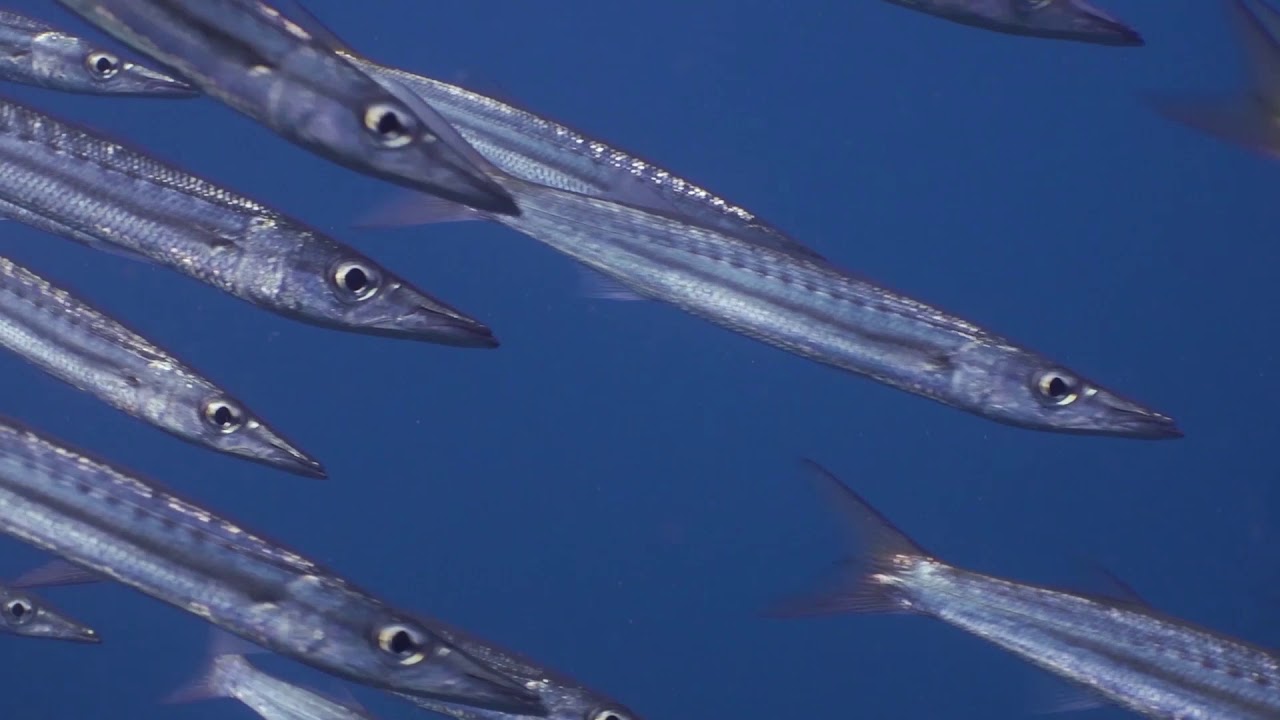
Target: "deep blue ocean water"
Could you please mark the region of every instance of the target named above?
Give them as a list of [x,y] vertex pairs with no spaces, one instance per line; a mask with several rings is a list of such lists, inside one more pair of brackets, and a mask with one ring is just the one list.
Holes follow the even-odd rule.
[[[1234,90],[1246,82],[1236,41],[1217,2],[1108,0],[1105,6],[1142,30],[1147,48],[1121,49],[994,35],[875,2],[418,3],[411,0],[310,0],[308,6],[371,58],[502,96],[657,161],[755,211],[842,265],[1003,333],[1178,418],[1188,437],[1160,443],[1045,434],[1001,426],[765,347],[656,303],[613,303],[584,297],[571,261],[505,228],[474,223],[376,232],[350,226],[392,189],[310,155],[217,103],[74,97],[14,86],[2,92],[120,137],[323,228],[495,328],[504,345],[497,351],[464,350],[326,331],[282,319],[169,271],[93,251],[14,223],[0,223],[0,251],[90,299],[198,366],[327,464],[331,480],[312,482],[187,446],[55,381],[11,355],[0,355],[4,413],[137,470],[324,563],[399,605],[443,618],[568,672],[627,703],[646,718],[1025,718],[1044,691],[1038,672],[974,638],[927,618],[859,616],[784,622],[759,616],[775,598],[806,588],[847,551],[835,521],[797,470],[800,455],[822,461],[940,557],[967,567],[1022,579],[1090,589],[1083,567],[1105,564],[1159,609],[1262,644],[1280,644],[1276,441],[1280,434],[1276,329],[1280,165],[1164,121],[1138,99],[1145,90]],[[98,648],[2,637],[0,713],[12,719],[252,718],[236,703],[158,704],[203,665],[210,633],[201,621],[119,586],[49,589],[45,597],[103,633]],[[93,34],[50,1],[12,0],[6,7]],[[0,576],[14,575],[46,559],[6,538]],[[410,718],[420,712],[371,690],[354,691],[381,718]],[[335,682],[309,670],[285,671],[325,689]]]

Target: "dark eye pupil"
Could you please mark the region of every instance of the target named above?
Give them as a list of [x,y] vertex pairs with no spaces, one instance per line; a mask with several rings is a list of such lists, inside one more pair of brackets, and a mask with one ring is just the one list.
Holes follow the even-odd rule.
[[25,605],[21,603],[13,603],[10,607],[10,613],[16,618],[21,618],[27,613],[27,609]]
[[216,409],[213,414],[213,418],[216,423],[221,426],[227,426],[232,424],[235,420],[234,414],[229,407],[223,405]]
[[1048,384],[1047,388],[1050,396],[1055,398],[1059,398],[1065,395],[1068,391],[1067,383],[1061,377],[1054,377]]
[[409,633],[402,631],[398,631],[392,637],[389,646],[392,652],[398,654],[405,654],[413,651],[415,645]]
[[404,126],[397,114],[393,112],[387,112],[382,114],[377,123],[377,132],[382,135],[399,134],[405,131]]
[[344,286],[349,290],[356,293],[364,291],[368,286],[369,280],[367,274],[359,268],[350,268],[344,275],[342,279]]
[[111,61],[104,57],[97,60],[95,64],[96,69],[100,72],[108,72],[113,66]]

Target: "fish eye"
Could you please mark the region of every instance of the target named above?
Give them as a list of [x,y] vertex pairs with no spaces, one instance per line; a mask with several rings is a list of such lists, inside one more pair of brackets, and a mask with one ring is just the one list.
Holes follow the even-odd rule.
[[345,294],[358,301],[366,300],[378,292],[381,280],[378,270],[364,263],[356,261],[345,261],[340,263],[334,268],[332,279],[336,287]]
[[5,604],[4,609],[7,616],[14,621],[21,622],[27,619],[31,616],[33,609],[30,603],[21,599],[14,599]]
[[589,715],[588,720],[631,720],[630,715],[618,710],[607,709],[596,711]]
[[241,428],[245,421],[245,414],[243,409],[233,402],[221,399],[214,399],[206,402],[203,409],[203,416],[206,422],[215,429],[225,434],[229,434]]
[[364,125],[383,147],[396,148],[409,144],[413,139],[416,122],[414,118],[402,109],[388,104],[379,103],[368,106],[364,114]]
[[419,632],[404,625],[392,624],[384,627],[379,630],[377,638],[379,648],[384,652],[394,656],[401,665],[414,665],[420,662],[425,658],[427,649],[427,641]]
[[1042,373],[1036,383],[1037,390],[1042,400],[1051,404],[1059,406],[1066,406],[1078,399],[1080,382],[1074,377],[1064,372],[1056,370],[1052,370]]
[[85,66],[96,79],[105,80],[113,77],[120,71],[120,61],[118,57],[110,53],[102,51],[96,51],[88,54],[85,59]]

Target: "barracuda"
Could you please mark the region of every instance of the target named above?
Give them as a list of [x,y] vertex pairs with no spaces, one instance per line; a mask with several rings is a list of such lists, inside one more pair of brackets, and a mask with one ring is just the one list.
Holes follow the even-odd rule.
[[396,692],[534,716],[546,714],[535,694],[479,661],[432,630],[428,623],[394,608],[306,558],[140,478],[113,467],[9,421],[0,421],[0,531],[206,620],[238,636],[316,668],[353,681]]
[[100,249],[146,259],[192,277],[267,310],[295,319],[329,328],[469,347],[495,347],[498,343],[487,326],[419,290],[360,253],[272,209],[132,149],[15,102],[0,98],[0,215]]
[[136,418],[194,444],[311,477],[325,477],[322,466],[265,423],[244,404],[167,351],[63,289],[7,259],[0,256],[0,345],[55,377]]

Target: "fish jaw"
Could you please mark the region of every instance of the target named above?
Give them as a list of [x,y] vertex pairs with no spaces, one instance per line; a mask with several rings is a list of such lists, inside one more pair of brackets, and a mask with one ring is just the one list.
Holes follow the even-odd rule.
[[361,317],[353,314],[349,319],[357,322],[360,327],[368,333],[415,340],[457,347],[491,349],[499,346],[499,341],[488,326],[406,285],[388,287],[382,308],[370,308],[370,313]]
[[1070,2],[1057,4],[1066,6],[1065,12],[1068,25],[1069,39],[1105,45],[1135,47],[1145,45],[1145,41],[1139,32],[1127,24],[1081,0],[1071,0]]
[[126,63],[117,79],[117,86],[112,90],[112,94],[119,95],[177,99],[186,99],[198,97],[201,93],[192,85],[144,66],[132,63]]
[[220,449],[243,458],[302,476],[315,479],[327,479],[327,473],[322,464],[304,452],[273,429],[255,420],[248,424],[233,436],[225,436],[234,439],[234,443],[222,443]]
[[87,644],[97,644],[101,642],[101,636],[93,629],[45,607],[40,607],[32,621],[12,630],[17,634],[28,637],[54,639]]

